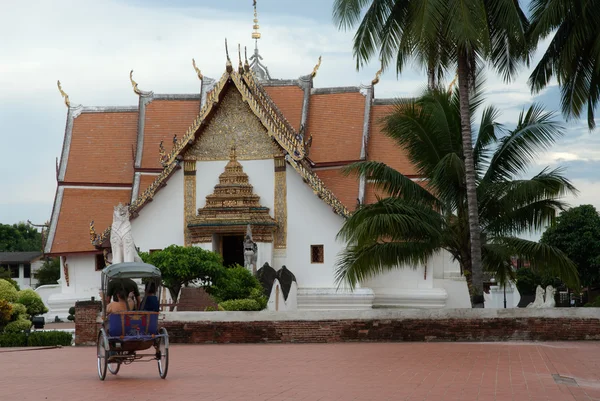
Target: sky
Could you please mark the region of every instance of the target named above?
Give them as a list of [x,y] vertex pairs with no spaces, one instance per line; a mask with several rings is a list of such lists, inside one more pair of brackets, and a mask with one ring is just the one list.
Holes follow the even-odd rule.
[[[3,161],[0,165],[0,223],[11,224],[28,220],[38,224],[49,220],[56,187],[56,160],[62,149],[67,110],[56,85],[58,79],[73,105],[96,106],[136,106],[138,98],[131,88],[128,72],[132,70],[140,89],[160,93],[198,93],[199,83],[191,62],[193,57],[204,75],[219,79],[225,68],[224,38],[227,38],[233,63],[237,63],[237,43],[252,52],[255,43],[251,40],[253,12],[251,0],[92,0],[34,0],[19,2],[0,1],[0,37],[5,38],[0,46],[0,145]],[[352,53],[352,31],[339,31],[332,20],[333,0],[257,0],[262,38],[259,43],[260,52],[273,78],[292,79],[310,73],[321,55],[323,59],[314,83],[316,87],[353,86],[370,83],[379,67],[376,61],[357,72]],[[531,168],[533,173],[546,167],[565,166],[567,175],[580,191],[579,196],[566,199],[571,205],[592,204],[600,209],[600,181],[596,172],[600,166],[600,132],[589,133],[585,120],[565,122],[565,136]],[[487,74],[486,87],[488,102],[503,111],[499,121],[509,126],[514,125],[521,110],[536,102],[543,104],[547,110],[555,110],[560,121],[559,90],[555,84],[533,97],[526,84],[531,68],[524,67],[513,83],[507,84],[491,71]],[[375,98],[392,98],[418,95],[426,84],[425,72],[415,66],[398,75],[392,70],[385,72],[375,88]],[[535,56],[532,65],[539,59],[547,43],[546,39]]]

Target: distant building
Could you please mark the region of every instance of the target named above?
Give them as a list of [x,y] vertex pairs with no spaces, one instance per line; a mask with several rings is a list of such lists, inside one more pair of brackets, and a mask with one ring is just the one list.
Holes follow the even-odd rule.
[[38,251],[34,251],[32,252],[0,252],[0,267],[11,272],[11,278],[15,280],[19,285],[21,289],[28,288],[35,288],[37,281],[34,277],[34,272],[40,268],[43,262],[42,252]]

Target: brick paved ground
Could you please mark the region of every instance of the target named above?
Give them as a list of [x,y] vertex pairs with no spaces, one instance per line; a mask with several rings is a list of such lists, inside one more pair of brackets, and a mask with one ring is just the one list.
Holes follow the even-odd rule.
[[[96,372],[95,347],[69,347],[60,349],[16,351],[12,349],[0,349],[0,400],[81,400],[85,401],[126,399],[162,401],[173,400],[240,400],[245,401],[274,400],[420,400],[600,400],[600,342],[572,343],[373,343],[234,345],[172,345],[168,379],[159,379],[155,361],[123,366],[117,377],[109,374],[105,382],[99,381]],[[568,383],[557,384],[551,374],[561,374]]]

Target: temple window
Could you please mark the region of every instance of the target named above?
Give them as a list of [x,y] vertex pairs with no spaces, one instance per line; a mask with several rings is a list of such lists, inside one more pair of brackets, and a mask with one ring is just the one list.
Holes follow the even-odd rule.
[[324,263],[324,246],[322,245],[311,245],[311,263]]
[[24,263],[24,278],[31,278],[31,265],[30,263],[26,263],[25,265]]

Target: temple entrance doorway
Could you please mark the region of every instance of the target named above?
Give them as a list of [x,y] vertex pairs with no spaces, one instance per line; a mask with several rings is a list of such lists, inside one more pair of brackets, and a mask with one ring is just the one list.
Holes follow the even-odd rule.
[[221,254],[223,258],[223,263],[226,268],[232,265],[237,264],[244,266],[244,246],[243,248],[244,236],[242,235],[224,235],[221,239]]

